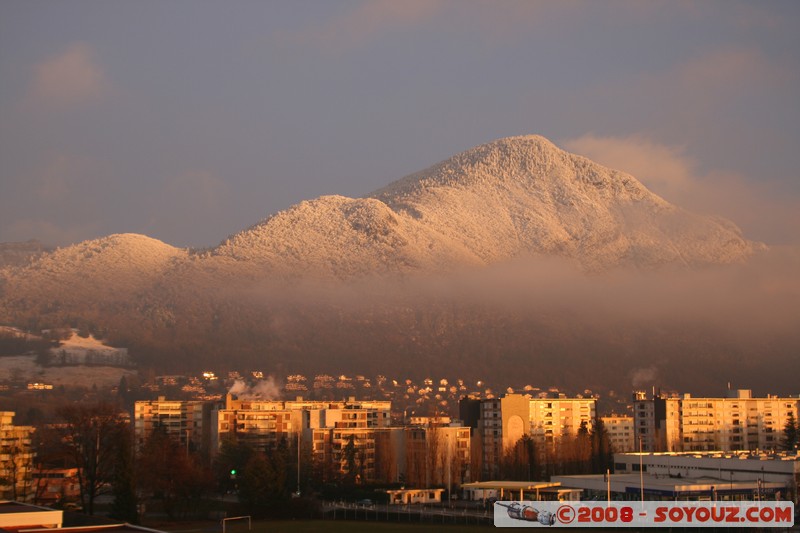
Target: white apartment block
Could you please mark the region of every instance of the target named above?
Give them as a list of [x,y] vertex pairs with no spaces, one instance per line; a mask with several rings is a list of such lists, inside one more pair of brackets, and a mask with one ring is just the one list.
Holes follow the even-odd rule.
[[530,432],[535,439],[541,442],[553,442],[563,436],[577,434],[581,424],[585,424],[588,429],[592,428],[595,419],[596,400],[589,398],[568,398],[560,395],[554,398],[534,398],[530,400],[530,414],[529,418]]
[[762,398],[753,398],[750,390],[736,390],[725,398],[693,398],[688,393],[679,398],[662,398],[655,395],[648,400],[642,392],[634,395],[634,420],[637,439],[642,438],[642,451],[651,452],[765,450],[780,449],[784,426],[790,413],[797,419],[800,403],[800,398],[769,396]]
[[648,400],[645,392],[635,392],[634,397],[633,413],[635,433],[634,450],[646,452],[672,452],[681,450],[680,412],[681,402],[679,398],[667,398],[655,395]]
[[617,453],[635,451],[636,447],[636,441],[634,433],[634,421],[633,417],[625,415],[608,415],[600,418],[608,435],[613,451]]

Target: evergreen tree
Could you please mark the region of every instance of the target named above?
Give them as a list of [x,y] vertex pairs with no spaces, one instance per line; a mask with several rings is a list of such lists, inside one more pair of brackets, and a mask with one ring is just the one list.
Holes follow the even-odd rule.
[[273,492],[276,497],[288,497],[295,484],[295,477],[291,474],[296,471],[296,449],[292,450],[287,439],[284,437],[278,441],[277,445],[267,451],[267,457],[271,465],[274,472],[274,488]]
[[600,417],[597,417],[594,427],[591,433],[592,449],[592,473],[604,473],[611,468],[613,460],[613,452],[608,433]]
[[346,470],[343,481],[347,484],[355,484],[357,472],[356,450],[353,433],[348,438],[347,443],[343,449],[343,454]]
[[215,473],[219,486],[220,492],[223,493],[236,488],[238,477],[244,474],[246,466],[252,455],[256,453],[254,449],[248,444],[239,440],[234,436],[230,436],[222,440],[219,451],[214,462]]
[[800,443],[798,440],[798,435],[800,432],[800,425],[796,419],[793,412],[789,412],[786,423],[784,427],[783,446],[785,450],[794,450],[796,446]]
[[587,474],[591,471],[592,465],[592,445],[591,438],[587,422],[583,420],[580,425],[575,440],[575,468],[579,474]]

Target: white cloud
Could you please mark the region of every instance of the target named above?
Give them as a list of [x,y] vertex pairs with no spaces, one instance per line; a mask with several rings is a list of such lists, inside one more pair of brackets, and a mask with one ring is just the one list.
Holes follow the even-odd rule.
[[567,140],[563,144],[567,149],[609,167],[625,171],[633,175],[653,191],[669,199],[685,198],[686,193],[696,185],[693,175],[693,163],[683,153],[683,148],[664,145],[652,141],[642,136],[616,137],[603,137],[587,134],[578,138]]
[[83,104],[103,98],[109,89],[109,84],[105,74],[95,59],[95,51],[86,43],[74,43],[65,50],[47,59],[34,67],[34,76],[26,100],[29,105],[63,108]]
[[694,212],[719,215],[728,218],[741,227],[748,238],[765,241],[769,244],[797,244],[796,228],[800,227],[800,201],[790,195],[782,195],[767,184],[756,182],[734,172],[712,171],[704,173],[698,172],[696,162],[684,153],[684,147],[661,144],[640,135],[622,137],[587,135],[561,142],[566,149],[609,167],[630,173],[650,189],[672,203]]

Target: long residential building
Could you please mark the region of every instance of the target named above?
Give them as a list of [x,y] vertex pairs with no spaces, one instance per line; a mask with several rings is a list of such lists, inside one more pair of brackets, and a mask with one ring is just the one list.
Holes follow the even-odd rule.
[[774,450],[781,449],[783,430],[790,414],[797,419],[800,402],[798,397],[780,397],[771,395],[761,398],[753,398],[750,390],[735,390],[725,398],[695,397],[687,394],[677,397],[665,397],[656,393],[649,397],[643,392],[634,393],[634,422],[637,446],[646,452],[719,451],[754,450]]
[[212,449],[218,449],[224,439],[233,436],[249,443],[258,449],[264,449],[274,445],[279,439],[299,438],[305,441],[313,440],[312,430],[329,428],[348,429],[358,429],[388,427],[391,421],[390,413],[391,401],[358,401],[353,398],[342,401],[310,401],[299,398],[293,401],[267,400],[256,398],[238,397],[229,393],[226,398],[225,406],[215,410],[212,414],[213,435],[212,440]]

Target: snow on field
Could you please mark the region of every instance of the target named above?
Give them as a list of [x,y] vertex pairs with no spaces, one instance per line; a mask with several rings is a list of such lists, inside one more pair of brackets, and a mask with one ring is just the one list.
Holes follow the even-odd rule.
[[0,382],[15,381],[34,382],[51,384],[55,386],[63,385],[68,386],[81,386],[90,387],[95,384],[99,387],[109,387],[117,385],[122,376],[136,375],[136,370],[122,368],[101,366],[74,366],[42,367],[36,364],[36,356],[13,356],[9,357],[0,357]]

